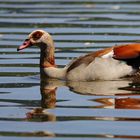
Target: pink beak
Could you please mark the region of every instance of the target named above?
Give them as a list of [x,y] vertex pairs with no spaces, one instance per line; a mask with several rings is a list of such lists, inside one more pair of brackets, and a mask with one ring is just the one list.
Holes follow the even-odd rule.
[[33,45],[32,44],[30,40],[28,39],[26,39],[22,45],[17,48],[17,51],[20,51],[21,50],[29,47]]

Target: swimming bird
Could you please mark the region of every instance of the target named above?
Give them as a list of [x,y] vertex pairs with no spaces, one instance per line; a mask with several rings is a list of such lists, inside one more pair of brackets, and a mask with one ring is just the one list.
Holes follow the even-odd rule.
[[19,46],[17,50],[19,51],[26,48],[33,46],[38,46],[40,49],[40,66],[44,71],[48,78],[53,78],[66,80],[75,81],[83,81],[104,80],[115,80],[122,77],[131,76],[135,74],[139,69],[140,64],[139,59],[140,61],[140,44],[138,43],[120,45],[107,48],[93,52],[90,53],[79,57],[73,60],[63,68],[58,68],[55,63],[55,59],[54,55],[55,49],[54,42],[52,36],[47,32],[43,30],[36,30],[32,32],[31,32],[28,37],[21,46]]

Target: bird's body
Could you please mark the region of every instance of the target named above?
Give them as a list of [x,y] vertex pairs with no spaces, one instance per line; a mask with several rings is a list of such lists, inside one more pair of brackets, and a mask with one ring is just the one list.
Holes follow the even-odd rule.
[[54,44],[51,36],[46,32],[42,30],[37,30],[35,31],[34,31],[30,34],[28,39],[26,39],[23,45],[19,47],[18,51],[19,50],[26,48],[30,46],[35,45],[39,46],[41,50],[40,62],[40,66],[44,71],[48,77],[52,78],[68,80],[75,81],[82,81],[103,80],[115,80],[122,77],[134,75],[139,69],[140,63],[139,65],[140,55],[140,44],[136,43],[137,44],[131,44],[115,46],[94,52],[91,53],[80,57],[74,60],[67,65],[63,68],[59,68],[55,65],[54,48]]

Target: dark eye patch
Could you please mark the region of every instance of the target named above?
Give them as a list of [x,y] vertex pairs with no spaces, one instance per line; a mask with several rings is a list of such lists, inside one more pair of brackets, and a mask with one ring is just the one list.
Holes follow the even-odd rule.
[[42,32],[38,31],[35,32],[35,34],[34,32],[32,36],[33,40],[37,40],[40,39],[43,34]]

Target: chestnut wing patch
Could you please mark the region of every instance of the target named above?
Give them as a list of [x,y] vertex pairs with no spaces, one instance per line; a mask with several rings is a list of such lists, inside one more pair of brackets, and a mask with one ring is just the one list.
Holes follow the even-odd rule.
[[117,59],[121,60],[128,59],[133,59],[139,57],[140,57],[140,44],[127,44],[129,45],[125,45],[114,47],[114,58]]

